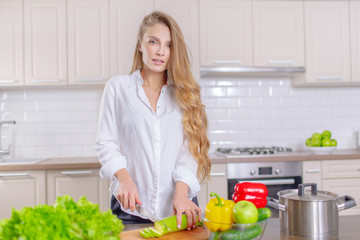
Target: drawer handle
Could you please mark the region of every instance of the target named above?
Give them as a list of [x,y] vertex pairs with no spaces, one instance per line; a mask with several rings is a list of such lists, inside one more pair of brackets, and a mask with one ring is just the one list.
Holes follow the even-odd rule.
[[52,83],[59,82],[62,80],[56,79],[32,79],[31,82],[38,83]]
[[214,64],[239,64],[242,62],[239,60],[214,60]]
[[212,177],[216,177],[225,176],[225,173],[223,172],[220,172],[216,173],[210,173],[211,178]]
[[292,65],[295,63],[292,61],[268,61],[268,64],[271,65]]
[[90,174],[93,172],[89,170],[85,170],[83,171],[62,171],[61,174],[64,175],[79,175]]
[[17,81],[13,80],[0,80],[0,83],[5,83],[3,84],[8,83],[14,83]]
[[318,78],[317,79],[317,80],[322,81],[341,81],[342,79],[342,77],[320,77]]
[[5,174],[0,174],[0,177],[21,177],[28,176],[28,173],[3,173]]
[[306,173],[318,173],[322,172],[318,169],[313,169],[315,170],[306,170]]
[[106,79],[75,79],[76,82],[101,82],[105,80]]

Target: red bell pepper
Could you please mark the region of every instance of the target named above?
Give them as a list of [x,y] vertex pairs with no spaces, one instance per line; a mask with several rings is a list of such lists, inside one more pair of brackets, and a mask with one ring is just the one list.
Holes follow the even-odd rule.
[[263,208],[265,207],[267,203],[267,199],[266,198],[268,194],[268,191],[265,185],[261,183],[242,182],[237,184],[236,184],[234,189],[235,191],[232,197],[235,203],[241,200],[246,200],[252,202],[258,208]]

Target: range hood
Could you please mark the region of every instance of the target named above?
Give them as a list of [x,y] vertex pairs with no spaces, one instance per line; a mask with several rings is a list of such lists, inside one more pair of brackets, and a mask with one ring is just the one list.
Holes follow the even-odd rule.
[[269,76],[267,77],[276,76],[290,76],[301,73],[305,73],[305,67],[265,67],[243,66],[201,66],[200,71],[201,77],[228,77],[255,76],[253,77],[260,76]]

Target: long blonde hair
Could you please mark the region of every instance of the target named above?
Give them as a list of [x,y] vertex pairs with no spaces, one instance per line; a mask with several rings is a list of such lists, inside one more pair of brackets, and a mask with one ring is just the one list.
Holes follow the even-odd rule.
[[200,87],[192,75],[190,68],[190,63],[187,49],[182,32],[180,28],[174,19],[165,13],[159,11],[155,11],[145,17],[140,27],[137,39],[138,41],[135,50],[131,72],[143,68],[142,54],[139,49],[139,46],[147,29],[155,24],[162,24],[168,27],[171,33],[171,54],[167,68],[167,72],[168,78],[172,81],[175,93],[176,100],[183,111],[183,127],[185,136],[189,143],[189,149],[192,155],[196,160],[198,164],[197,176],[202,181],[209,177],[211,162],[208,155],[209,145],[209,141],[207,135],[207,119],[204,107],[201,101],[200,94]]

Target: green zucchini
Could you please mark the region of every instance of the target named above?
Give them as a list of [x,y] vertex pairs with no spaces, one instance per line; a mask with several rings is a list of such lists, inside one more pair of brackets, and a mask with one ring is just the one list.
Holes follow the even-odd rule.
[[253,239],[260,235],[262,231],[262,227],[256,224],[252,227],[248,229],[243,230],[235,229],[237,228],[230,229],[221,233],[220,235],[220,239],[223,240],[248,240]]
[[258,208],[258,220],[256,221],[259,221],[257,222],[262,221],[270,217],[271,215],[271,210],[268,208]]
[[[183,230],[187,228],[187,217],[184,213],[182,216],[181,227],[179,228],[177,228],[177,222],[176,215],[173,215],[169,217],[163,219],[156,222],[154,226],[155,228],[161,235],[169,233],[178,231]],[[201,221],[197,221],[196,226],[202,226],[203,224],[203,222]]]

